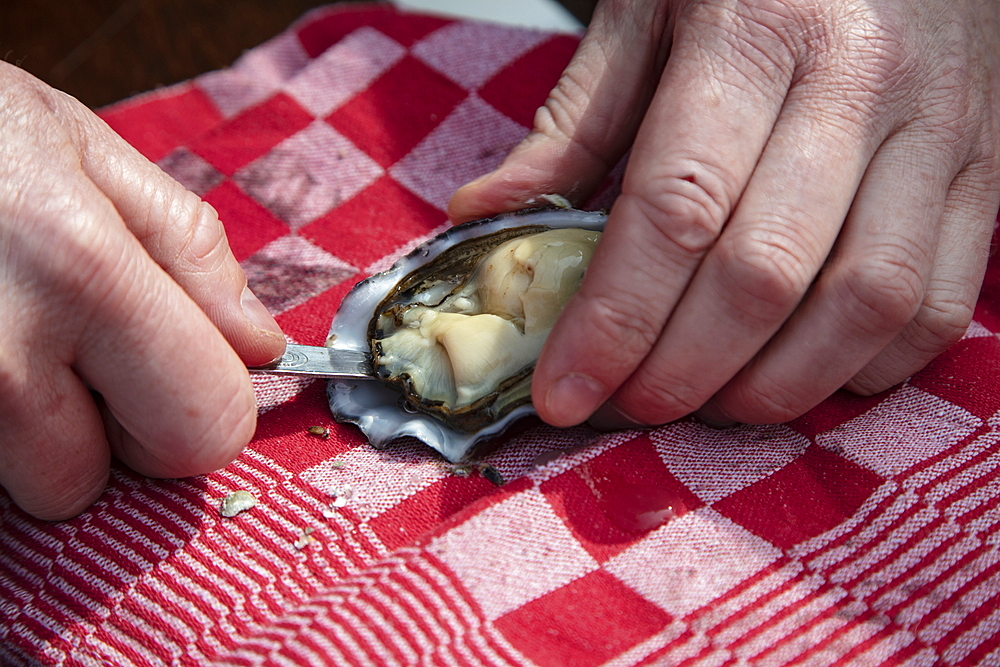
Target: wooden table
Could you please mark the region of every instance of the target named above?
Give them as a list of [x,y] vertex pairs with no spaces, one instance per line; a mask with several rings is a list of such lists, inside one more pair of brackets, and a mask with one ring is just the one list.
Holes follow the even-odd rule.
[[[225,67],[246,50],[276,34],[305,12],[331,0],[119,0],[6,0],[0,4],[0,55],[57,88],[70,93],[93,109],[144,91],[190,78],[200,73]],[[559,0],[585,24],[589,19],[596,0]]]

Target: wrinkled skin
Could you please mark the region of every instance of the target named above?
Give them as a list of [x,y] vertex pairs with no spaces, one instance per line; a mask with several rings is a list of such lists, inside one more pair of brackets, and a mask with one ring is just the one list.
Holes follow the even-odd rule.
[[177,477],[208,472],[229,463],[253,435],[256,411],[246,364],[264,364],[282,354],[285,342],[275,321],[246,288],[246,279],[229,249],[216,212],[136,152],[82,105],[6,63],[0,63],[0,388],[0,482],[20,508],[42,519],[60,519],[74,516],[95,501],[105,487],[112,454],[140,473],[158,477]]
[[992,0],[604,0],[571,64],[536,119],[536,128],[497,170],[464,187],[453,198],[449,211],[456,221],[521,207],[539,194],[558,191],[581,203],[630,148],[623,188],[584,282],[547,342],[534,374],[533,401],[544,420],[561,427],[585,421],[608,427],[661,424],[694,412],[711,424],[782,422],[800,415],[841,387],[863,394],[876,393],[904,380],[961,337],[971,320],[998,207],[998,1]]

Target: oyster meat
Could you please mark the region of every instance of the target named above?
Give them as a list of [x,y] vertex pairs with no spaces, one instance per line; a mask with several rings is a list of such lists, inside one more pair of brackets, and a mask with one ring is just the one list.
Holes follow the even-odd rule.
[[454,227],[403,258],[390,270],[361,282],[345,299],[331,329],[330,345],[336,348],[370,351],[379,381],[332,381],[327,392],[335,418],[358,424],[376,448],[407,434],[421,439],[454,462],[464,458],[478,441],[497,435],[518,418],[531,414],[530,385],[534,363],[548,334],[564,306],[579,285],[603,227],[604,214],[546,208],[507,215]]
[[473,432],[502,416],[504,412],[530,399],[530,374],[545,340],[562,308],[578,287],[601,232],[581,229],[549,229],[532,226],[504,230],[466,241],[449,249],[434,262],[408,275],[376,310],[371,333],[373,357],[379,377],[400,387],[412,407],[440,417],[456,429]]

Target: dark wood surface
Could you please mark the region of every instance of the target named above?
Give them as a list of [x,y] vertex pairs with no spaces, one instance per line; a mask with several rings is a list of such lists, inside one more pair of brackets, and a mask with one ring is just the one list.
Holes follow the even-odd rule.
[[[144,91],[188,79],[200,73],[229,65],[244,51],[272,37],[312,7],[329,4],[327,0],[0,0],[0,57],[13,62],[53,86],[70,93],[93,109]],[[561,0],[582,22],[588,22],[596,0]]]

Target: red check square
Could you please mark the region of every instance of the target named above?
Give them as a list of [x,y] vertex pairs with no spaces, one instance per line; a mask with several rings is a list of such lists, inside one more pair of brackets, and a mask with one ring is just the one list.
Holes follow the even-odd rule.
[[349,34],[362,27],[369,26],[377,29],[405,46],[409,46],[439,28],[451,23],[452,21],[437,17],[409,14],[402,20],[397,12],[389,8],[367,9],[344,9],[336,8],[328,15],[309,22],[298,30],[298,39],[309,56],[315,58]]
[[288,233],[289,228],[265,208],[256,202],[231,181],[227,180],[204,195],[204,200],[215,208],[226,229],[230,246],[237,260],[241,261],[249,257],[272,241]]
[[[314,381],[310,386],[296,396],[267,413],[267,420],[261,420],[250,448],[279,464],[291,473],[299,473],[330,459],[341,455],[355,447],[368,445],[362,435],[352,426],[332,423],[325,391],[325,381]],[[308,429],[314,425],[329,426],[331,436],[325,439],[309,434]]]
[[331,322],[343,298],[363,276],[355,273],[342,282],[311,298],[307,301],[276,316],[279,325],[287,336],[303,344],[322,345],[327,337]]
[[528,603],[496,620],[495,625],[520,652],[541,667],[596,667],[661,631],[672,621],[670,616],[610,574],[602,570],[597,570]]
[[370,521],[370,527],[388,549],[393,550],[410,543],[474,501],[496,491],[498,487],[481,476],[476,475],[468,477],[449,476],[416,493]]
[[309,125],[314,118],[287,94],[279,93],[262,103],[245,110],[189,145],[190,149],[205,159],[226,175],[233,175],[236,171],[265,154],[284,140],[300,131]]
[[626,549],[664,521],[705,504],[670,473],[646,434],[618,446],[571,470],[543,483],[540,489],[583,547],[599,562],[604,562]]
[[403,157],[436,127],[468,95],[464,89],[411,56],[406,56],[379,78],[366,90],[339,108],[326,119],[334,128],[384,167],[388,167]]
[[896,387],[885,392],[871,396],[861,396],[842,390],[838,391],[821,404],[804,415],[786,424],[808,438],[813,439],[819,434],[836,428],[870,411],[896,391]]
[[830,451],[818,446],[810,446],[801,457],[771,475],[715,503],[712,507],[726,517],[778,547],[786,549],[833,528],[852,515],[884,480],[873,472]]
[[222,115],[205,93],[195,85],[189,84],[171,89],[170,94],[156,93],[138,98],[136,102],[126,102],[103,110],[100,114],[107,124],[150,160],[155,162],[163,158],[174,149],[195,139],[217,125],[222,119]]
[[934,360],[922,371],[913,377],[909,384],[961,407],[984,420],[988,419],[1000,409],[1000,377],[992,370],[1000,361],[1000,341],[994,336],[965,339],[956,344]]
[[444,212],[428,204],[387,176],[378,180],[359,194],[300,230],[300,235],[311,240],[331,253],[359,268],[364,268],[415,238],[426,235],[447,221]]
[[533,127],[534,114],[545,102],[549,91],[555,86],[564,68],[569,62],[580,42],[576,37],[561,35],[552,38],[525,54],[503,69],[480,89],[479,95],[495,108],[522,125],[529,128]]
[[[974,319],[993,332],[1000,333],[1000,253],[992,253],[988,263],[987,268],[979,298],[976,304]],[[998,240],[995,233],[992,247],[996,247]]]

